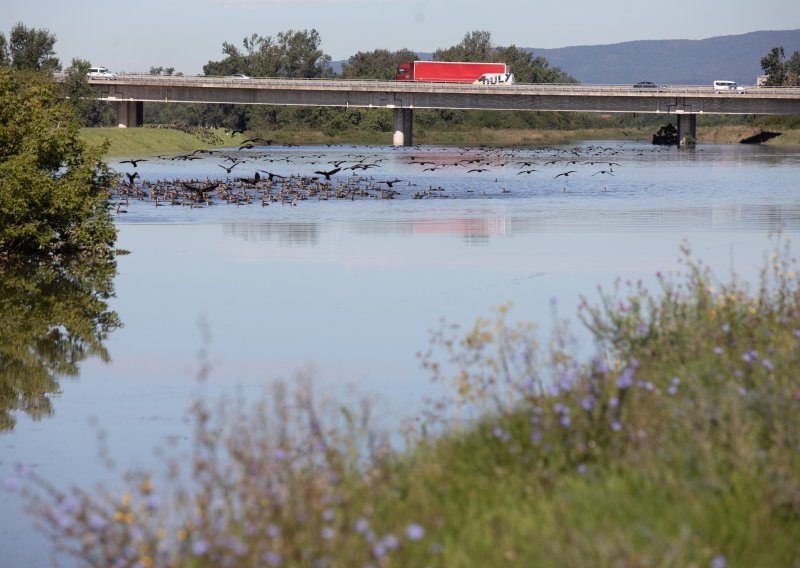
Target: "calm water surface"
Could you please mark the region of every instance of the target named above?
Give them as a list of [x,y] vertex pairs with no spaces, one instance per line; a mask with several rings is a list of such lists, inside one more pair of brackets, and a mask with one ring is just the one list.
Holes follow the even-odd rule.
[[[423,397],[436,392],[415,356],[441,318],[465,325],[510,300],[516,317],[541,322],[546,330],[554,300],[562,316],[573,314],[579,297],[619,277],[653,282],[655,271],[675,269],[679,242],[686,237],[697,255],[723,274],[732,269],[752,280],[770,249],[770,233],[779,230],[794,241],[800,228],[800,147],[700,146],[696,150],[656,149],[647,144],[589,143],[574,147],[466,151],[456,148],[416,148],[328,147],[232,149],[191,161],[152,158],[133,169],[130,164],[112,163],[121,172],[138,172],[142,180],[251,177],[259,169],[286,176],[333,169],[332,161],[378,163],[363,174],[362,184],[398,179],[396,199],[309,200],[290,205],[154,206],[151,201],[130,199],[118,217],[120,247],[132,253],[119,259],[112,306],[125,324],[105,342],[113,362],[85,361],[78,378],[61,380],[62,393],[53,399],[54,414],[36,423],[19,413],[15,429],[0,434],[0,481],[13,474],[15,463],[25,463],[63,486],[117,478],[98,466],[95,421],[107,432],[111,452],[122,468],[155,463],[151,448],[187,436],[186,408],[196,395],[243,392],[256,398],[275,379],[291,379],[299,370],[313,374],[319,389],[344,394],[346,384],[381,398],[388,424],[421,410]],[[47,566],[52,556],[32,529],[15,494],[0,494],[0,566]],[[211,378],[202,386],[197,382],[198,351],[205,348],[212,364]],[[219,166],[232,164],[224,155],[245,159],[229,175]],[[334,183],[354,176],[344,169],[333,176]],[[435,196],[414,200],[414,193]]]

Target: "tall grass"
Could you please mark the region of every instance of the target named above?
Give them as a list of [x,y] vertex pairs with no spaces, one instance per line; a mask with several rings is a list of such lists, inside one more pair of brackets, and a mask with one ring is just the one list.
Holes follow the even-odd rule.
[[421,361],[436,379],[452,386],[452,397],[432,403],[425,421],[408,427],[404,449],[394,449],[370,420],[370,406],[315,401],[312,388],[277,386],[274,395],[249,408],[241,399],[193,406],[194,444],[190,454],[165,460],[165,472],[130,473],[123,493],[96,488],[63,490],[23,469],[7,486],[24,491],[31,509],[55,543],[92,566],[708,566],[796,566],[800,561],[800,291],[787,246],[771,258],[753,288],[733,276],[721,282],[684,246],[684,263],[675,273],[658,275],[659,290],[651,292],[640,283],[620,283],[595,305],[583,302],[579,317],[595,339],[595,356],[581,360],[565,323],[543,342],[532,324],[511,322],[507,305],[467,330],[445,325],[433,334]]

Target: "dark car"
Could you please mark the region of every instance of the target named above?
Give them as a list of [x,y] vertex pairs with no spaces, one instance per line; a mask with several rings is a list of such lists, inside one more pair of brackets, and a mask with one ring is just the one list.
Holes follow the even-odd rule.
[[633,86],[633,88],[638,90],[651,89],[658,89],[659,87],[655,83],[648,81],[645,81],[637,83]]

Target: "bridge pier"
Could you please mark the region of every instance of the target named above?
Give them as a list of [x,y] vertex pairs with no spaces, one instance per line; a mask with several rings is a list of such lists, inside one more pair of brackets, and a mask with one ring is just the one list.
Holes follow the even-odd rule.
[[696,140],[696,114],[678,114],[677,116],[678,140],[680,144],[687,136],[691,136],[691,140]]
[[123,128],[141,126],[143,123],[143,101],[120,101],[117,105],[118,127]]
[[394,146],[412,146],[412,133],[413,113],[412,109],[406,108],[396,108],[393,109],[393,139],[392,141]]

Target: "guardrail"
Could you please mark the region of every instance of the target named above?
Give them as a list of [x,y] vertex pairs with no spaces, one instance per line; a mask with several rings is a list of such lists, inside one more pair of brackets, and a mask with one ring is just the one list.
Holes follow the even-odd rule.
[[[712,86],[696,85],[662,85],[645,88],[629,85],[601,84],[585,84],[523,83],[492,85],[440,82],[388,81],[364,79],[334,79],[240,78],[217,76],[166,76],[135,73],[118,73],[115,79],[89,78],[90,83],[115,83],[175,86],[261,87],[274,88],[303,88],[341,90],[385,90],[405,92],[427,92],[434,90],[458,92],[507,93],[583,94],[587,93],[653,95],[651,96],[694,95],[743,96],[752,95],[783,98],[800,96],[800,87],[774,87],[744,86],[744,91],[715,91]],[[63,80],[64,74],[56,74],[56,80]]]

